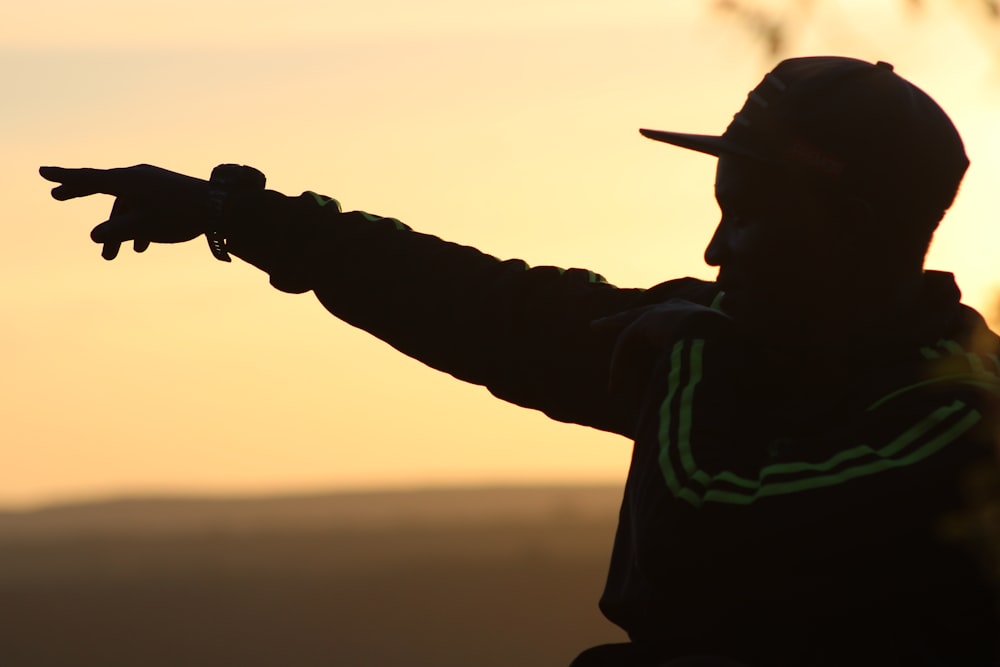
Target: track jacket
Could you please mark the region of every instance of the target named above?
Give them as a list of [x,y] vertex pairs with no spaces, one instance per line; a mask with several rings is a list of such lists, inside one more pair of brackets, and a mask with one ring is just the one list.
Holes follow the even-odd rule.
[[998,341],[977,313],[961,304],[951,274],[928,272],[920,306],[896,327],[845,343],[847,360],[831,364],[819,353],[783,362],[781,351],[721,328],[686,321],[668,343],[632,359],[625,386],[609,392],[609,372],[619,334],[591,324],[600,318],[676,299],[725,310],[725,298],[714,283],[686,278],[643,289],[619,289],[588,270],[530,267],[415,232],[397,220],[357,212],[341,213],[338,202],[309,192],[295,199],[270,191],[234,199],[229,250],[269,273],[275,288],[296,293],[312,290],[329,312],[433,367],[485,387],[500,399],[541,411],[555,419],[622,434],[635,442],[601,610],[656,658],[719,653],[761,667],[792,665],[994,665],[997,631],[995,585],[1000,485],[995,456],[1000,385]]

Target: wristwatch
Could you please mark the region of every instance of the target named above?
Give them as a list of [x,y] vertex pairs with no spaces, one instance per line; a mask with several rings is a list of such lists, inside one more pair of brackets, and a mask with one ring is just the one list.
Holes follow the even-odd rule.
[[252,167],[234,164],[220,164],[213,169],[209,181],[210,186],[208,195],[209,225],[206,234],[209,247],[213,255],[220,261],[230,262],[231,258],[226,249],[226,240],[229,229],[227,214],[227,204],[231,194],[239,192],[263,191],[267,180],[263,173]]

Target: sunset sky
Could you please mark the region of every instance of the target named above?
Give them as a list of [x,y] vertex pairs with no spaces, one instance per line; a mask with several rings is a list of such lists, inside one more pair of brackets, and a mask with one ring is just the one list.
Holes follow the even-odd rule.
[[[714,159],[640,138],[638,127],[721,133],[749,91],[776,62],[741,22],[696,0],[509,0],[487,4],[456,0],[165,2],[48,0],[44,3],[9,3],[0,14],[0,70],[6,241],[0,249],[3,375],[0,385],[0,508],[121,495],[301,492],[345,488],[540,482],[615,482],[623,479],[631,446],[619,437],[556,423],[429,369],[329,316],[312,296],[279,294],[253,266],[215,262],[203,240],[103,261],[87,234],[111,209],[108,196],[55,203],[38,165],[113,167],[145,162],[205,178],[217,162],[252,164],[268,174],[269,187],[292,195],[310,189],[339,198],[345,207],[398,217],[417,229],[534,264],[592,268],[619,286],[648,286],[678,276],[715,277],[701,256],[718,216],[712,194]],[[806,21],[789,9],[794,32],[784,56],[833,53],[893,62],[898,72],[929,92],[949,112],[964,137],[973,166],[931,252],[929,267],[955,271],[968,303],[993,316],[1000,286],[997,192],[1000,172],[1000,31],[977,24],[970,3],[926,2],[923,14],[908,14],[899,0],[819,2]]]

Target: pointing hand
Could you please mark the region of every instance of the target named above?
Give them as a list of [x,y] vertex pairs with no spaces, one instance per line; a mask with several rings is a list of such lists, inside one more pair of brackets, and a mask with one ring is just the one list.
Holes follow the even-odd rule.
[[122,243],[133,240],[135,252],[143,252],[151,242],[164,243],[176,243],[190,240],[207,231],[211,218],[209,195],[210,188],[209,181],[187,176],[150,165],[138,165],[132,167],[109,169],[41,167],[39,171],[43,178],[60,184],[52,190],[52,197],[61,201],[100,193],[114,196],[115,200],[108,220],[97,225],[91,232],[92,241],[103,245],[102,256],[108,260],[115,259]]

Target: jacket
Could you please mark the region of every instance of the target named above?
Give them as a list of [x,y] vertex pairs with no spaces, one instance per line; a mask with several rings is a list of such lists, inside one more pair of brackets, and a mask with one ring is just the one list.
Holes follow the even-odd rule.
[[267,272],[274,287],[289,292],[312,291],[333,315],[378,337],[402,352],[461,380],[482,385],[502,400],[542,411],[552,418],[620,434],[635,442],[601,610],[636,643],[658,658],[707,653],[725,655],[756,666],[850,664],[992,665],[996,663],[998,532],[995,518],[1000,488],[996,459],[1000,394],[1000,343],[977,312],[963,305],[951,274],[928,272],[918,307],[885,329],[843,343],[835,361],[822,350],[791,353],[729,327],[682,321],[670,339],[630,360],[625,388],[608,389],[620,332],[593,325],[597,320],[678,300],[725,312],[725,296],[714,283],[684,277],[641,290],[617,288],[589,270],[528,266],[413,231],[398,220],[358,212],[342,213],[336,201],[310,192],[294,198],[268,191],[240,197],[233,204],[229,250]]

